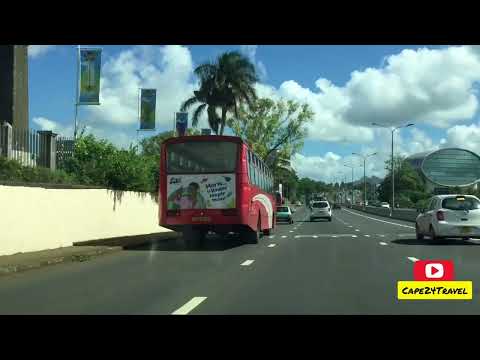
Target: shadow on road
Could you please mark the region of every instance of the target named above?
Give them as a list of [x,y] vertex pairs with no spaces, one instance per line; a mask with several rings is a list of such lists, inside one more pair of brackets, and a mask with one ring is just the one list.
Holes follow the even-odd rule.
[[125,246],[123,250],[136,251],[154,251],[177,252],[206,251],[224,251],[245,245],[238,236],[232,235],[224,236],[224,237],[216,235],[208,235],[203,242],[195,246],[191,246],[187,247],[182,237],[181,238],[166,240],[154,240],[148,243],[137,245]]
[[418,239],[414,238],[409,239],[398,239],[390,241],[395,244],[404,245],[411,245],[430,246],[434,245],[443,246],[453,246],[457,245],[466,246],[476,246],[480,245],[479,243],[472,242],[468,240],[452,239],[443,239],[433,244],[428,240],[417,240]]

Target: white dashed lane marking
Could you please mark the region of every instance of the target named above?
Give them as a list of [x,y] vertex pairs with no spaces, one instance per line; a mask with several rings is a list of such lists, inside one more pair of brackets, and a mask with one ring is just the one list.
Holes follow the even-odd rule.
[[205,300],[208,298],[206,297],[195,297],[191,299],[191,300],[181,307],[173,312],[172,315],[185,315],[192,311],[192,310]]
[[271,248],[276,246],[276,244],[269,244],[268,247]]
[[359,232],[360,230],[359,229],[355,229],[355,231]]
[[384,242],[380,242],[379,244],[383,246],[389,245],[388,244]]
[[366,237],[370,237],[370,235],[363,235]]
[[328,238],[347,237],[357,237],[356,235],[352,234],[313,234],[309,235],[295,235],[294,237],[295,239],[302,238]]
[[420,260],[414,257],[408,257],[409,260],[413,262],[419,261]]
[[281,238],[285,238],[288,237],[284,235],[282,236],[281,237]]
[[247,260],[240,265],[242,266],[249,266],[255,261],[253,260]]

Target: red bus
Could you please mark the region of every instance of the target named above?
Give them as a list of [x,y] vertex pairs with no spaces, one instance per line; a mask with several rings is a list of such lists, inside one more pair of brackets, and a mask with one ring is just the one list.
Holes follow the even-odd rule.
[[231,232],[238,233],[246,243],[257,243],[261,234],[270,235],[275,228],[275,208],[274,183],[272,173],[260,158],[255,155],[239,137],[227,136],[186,136],[167,139],[162,145],[159,176],[159,222],[160,226],[181,232],[187,244],[196,244],[203,240],[208,230],[223,235]]

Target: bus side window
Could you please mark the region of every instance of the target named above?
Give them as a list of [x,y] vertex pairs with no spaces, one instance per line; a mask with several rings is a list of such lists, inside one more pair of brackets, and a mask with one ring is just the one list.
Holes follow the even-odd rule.
[[252,152],[252,167],[253,179],[252,184],[256,186],[257,185],[257,181],[256,160],[255,156]]
[[262,185],[264,191],[266,191],[267,188],[266,183],[266,169],[264,164],[262,161],[262,169],[263,181]]
[[248,167],[247,165],[248,171],[248,177],[250,184],[251,182],[252,177],[251,162],[251,154],[249,150],[247,148],[247,161]]
[[257,155],[254,155],[255,161],[255,173],[256,181],[255,185],[258,187],[260,187],[260,171],[258,159],[256,156]]
[[263,191],[264,189],[264,176],[263,165],[260,159],[259,161],[260,177],[260,187]]

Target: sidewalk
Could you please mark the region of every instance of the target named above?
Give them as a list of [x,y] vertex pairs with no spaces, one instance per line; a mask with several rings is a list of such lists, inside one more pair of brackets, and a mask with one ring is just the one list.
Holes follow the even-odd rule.
[[75,243],[74,246],[25,253],[21,253],[10,255],[0,256],[0,277],[16,273],[62,263],[87,261],[93,258],[104,255],[115,253],[119,251],[147,243],[147,242],[174,239],[181,235],[172,231],[166,232],[142,235],[100,240],[87,241],[79,243]]

